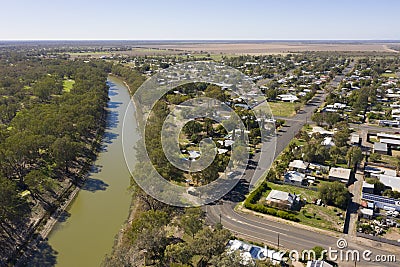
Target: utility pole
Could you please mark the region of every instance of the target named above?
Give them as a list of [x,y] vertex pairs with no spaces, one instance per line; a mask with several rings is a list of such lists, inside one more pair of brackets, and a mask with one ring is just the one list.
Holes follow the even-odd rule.
[[279,252],[280,244],[280,233],[278,233],[278,250]]
[[219,213],[219,224],[222,224],[222,215],[223,214]]

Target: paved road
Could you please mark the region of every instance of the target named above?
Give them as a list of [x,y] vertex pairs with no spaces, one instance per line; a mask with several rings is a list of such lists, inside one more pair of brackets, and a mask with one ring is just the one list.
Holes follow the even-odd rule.
[[[249,168],[240,182],[230,193],[225,196],[222,205],[210,205],[205,207],[208,222],[213,223],[222,222],[223,226],[238,235],[248,240],[270,244],[288,249],[294,249],[299,250],[312,248],[318,245],[327,248],[329,247],[336,248],[336,244],[339,234],[332,233],[328,234],[324,234],[312,231],[289,224],[258,217],[252,214],[247,214],[235,211],[235,206],[240,202],[244,200],[244,196],[248,191],[249,183],[255,170],[254,168]],[[325,101],[326,93],[319,92],[296,116],[286,121],[286,126],[278,134],[276,150],[274,157],[277,157],[293,138],[294,136],[310,118],[315,109]],[[367,248],[373,251],[373,255],[382,254],[393,254],[394,248],[387,249],[387,245],[341,234],[346,237],[349,244],[349,249],[358,249],[361,251]],[[343,74],[333,80],[329,86],[335,88],[343,77]],[[359,266],[382,266],[382,264],[377,264],[360,262]],[[257,165],[259,158],[258,152],[251,161]],[[398,264],[385,263],[384,266],[397,266]],[[352,65],[346,69],[346,73],[352,69]],[[400,249],[396,251],[400,260]],[[339,266],[345,266],[348,264],[343,263]],[[354,262],[350,264],[354,267]],[[279,245],[278,242],[278,234],[279,236]]]
[[349,125],[356,130],[365,130],[365,131],[378,133],[379,132],[389,132],[391,133],[400,132],[400,128],[385,127],[376,125],[357,124],[350,123]]

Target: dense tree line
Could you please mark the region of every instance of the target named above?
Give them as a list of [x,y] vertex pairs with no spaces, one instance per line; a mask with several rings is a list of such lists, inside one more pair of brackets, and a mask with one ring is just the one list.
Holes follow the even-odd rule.
[[[62,187],[65,178],[77,184],[80,180],[80,171],[88,167],[91,160],[95,154],[95,150],[105,125],[105,109],[108,99],[107,75],[110,71],[110,65],[102,61],[93,61],[89,62],[58,59],[43,59],[24,54],[2,55],[0,57],[0,93],[2,101],[0,101],[0,264],[4,261],[17,246],[22,243],[29,228],[27,224],[33,215],[31,208],[52,212],[57,207]],[[71,92],[63,92],[63,82],[67,78],[75,81]]]

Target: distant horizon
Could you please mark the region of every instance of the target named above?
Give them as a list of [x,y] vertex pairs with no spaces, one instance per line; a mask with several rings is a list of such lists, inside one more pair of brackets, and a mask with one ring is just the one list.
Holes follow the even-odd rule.
[[108,42],[106,41],[133,42],[348,42],[352,43],[359,42],[376,42],[380,43],[382,42],[386,43],[395,42],[400,42],[400,39],[0,39],[0,42],[80,42],[101,41]]
[[39,0],[35,1],[25,0],[14,0],[1,3],[3,13],[0,19],[0,36],[0,40],[23,41],[42,40],[46,41],[63,40],[83,40],[87,41],[100,40],[161,40],[165,41],[176,40],[271,40],[291,41],[304,40],[312,41],[323,40],[400,40],[400,18],[397,13],[400,8],[400,0],[337,0],[333,1],[307,0],[298,1],[292,0],[279,1],[273,0],[253,0],[243,1],[239,0],[221,1],[208,0],[198,1],[171,0],[165,1],[157,0],[149,1],[127,0],[89,0],[85,1],[77,0],[61,1]]

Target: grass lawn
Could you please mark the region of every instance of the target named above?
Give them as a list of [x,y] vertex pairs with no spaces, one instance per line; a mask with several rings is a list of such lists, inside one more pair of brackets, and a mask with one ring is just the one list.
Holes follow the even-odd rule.
[[393,78],[397,78],[397,77],[396,73],[382,73],[381,75],[382,77]]
[[[306,198],[308,202],[310,202],[314,199],[318,198],[318,192],[304,188],[302,188],[294,186],[283,184],[285,185],[270,183],[268,183],[269,187],[272,189],[283,191],[298,195],[301,195],[301,199]],[[264,192],[265,198],[268,195],[269,191],[265,193]]]
[[[342,231],[342,227],[344,223],[344,220],[340,218],[337,214],[339,211],[344,217],[345,212],[337,208],[329,206],[319,206],[312,204],[306,204],[301,210],[298,215],[298,217],[302,223],[308,225],[319,228],[336,230],[337,231]],[[315,218],[314,216],[315,213]]]
[[70,91],[75,83],[75,81],[70,79],[66,79],[68,80],[64,80],[63,83],[63,91],[66,92],[70,92]]
[[271,109],[273,116],[286,117],[290,117],[296,114],[294,109],[295,103],[285,102],[268,102],[269,105]]
[[397,161],[396,157],[387,155],[382,155],[380,162],[381,162],[394,166],[396,166],[397,162]]

